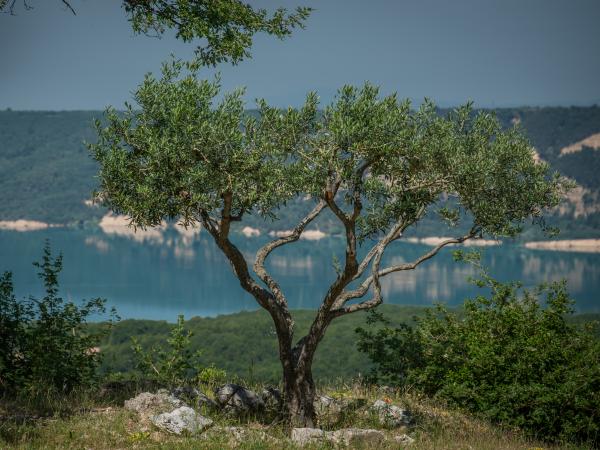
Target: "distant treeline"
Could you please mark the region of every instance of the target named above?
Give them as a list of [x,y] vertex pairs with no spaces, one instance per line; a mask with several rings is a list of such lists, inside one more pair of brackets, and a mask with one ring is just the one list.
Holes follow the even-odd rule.
[[[185,323],[185,328],[195,333],[191,341],[194,350],[201,350],[201,363],[207,366],[212,364],[232,375],[248,380],[277,383],[281,377],[281,367],[277,357],[277,341],[272,321],[264,310],[218,316],[214,318],[192,318]],[[332,323],[317,352],[314,368],[314,375],[318,380],[331,382],[336,379],[349,379],[368,374],[372,366],[367,356],[357,350],[358,337],[354,330],[359,327],[368,327],[365,323],[367,315],[363,312],[341,318]],[[163,344],[176,319],[174,316],[170,321],[125,320],[116,324],[110,335],[105,338],[101,345],[104,371],[130,374],[134,367],[134,353],[132,349],[132,338],[136,339],[146,349]],[[413,316],[423,316],[425,307],[410,306],[382,305],[377,309],[394,325],[405,323],[413,324]],[[300,338],[307,330],[316,312],[307,310],[298,310],[293,312],[296,325],[296,337]],[[600,314],[579,314],[570,319],[582,323],[600,319]],[[91,327],[100,327],[98,323]]]
[[[84,204],[84,200],[89,199],[96,184],[97,165],[89,155],[84,143],[95,141],[92,119],[103,117],[100,111],[35,112],[0,110],[0,188],[3,200],[0,204],[0,220],[27,219],[74,225],[97,221],[106,211],[101,208],[92,208]],[[516,123],[524,129],[541,157],[563,174],[575,179],[579,184],[589,190],[581,200],[586,206],[597,205],[600,191],[600,179],[597,175],[600,165],[600,152],[585,148],[581,151],[560,156],[560,149],[600,132],[600,106],[585,107],[503,108],[494,111],[504,126],[509,127]],[[549,222],[560,227],[564,237],[598,237],[600,233],[600,213],[593,212],[573,219],[573,214],[550,218]],[[290,229],[306,207],[301,201],[290,205],[276,225],[259,217],[250,217],[250,225],[268,229]],[[435,221],[424,220],[417,231],[421,236],[448,233]],[[325,218],[318,225],[329,232],[333,222]],[[539,237],[539,232],[532,229],[524,235],[528,239]],[[440,110],[441,115],[449,110]]]

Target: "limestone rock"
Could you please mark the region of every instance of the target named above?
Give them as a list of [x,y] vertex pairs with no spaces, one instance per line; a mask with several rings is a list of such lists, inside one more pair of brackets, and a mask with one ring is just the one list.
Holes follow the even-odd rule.
[[254,392],[236,384],[230,383],[215,389],[216,400],[220,407],[227,411],[239,414],[256,413],[264,410],[265,405],[262,399]]
[[411,422],[411,416],[408,411],[391,404],[389,404],[382,400],[378,400],[372,405],[371,410],[376,413],[381,424],[388,427],[397,427],[407,425]]
[[125,401],[124,404],[125,409],[137,412],[143,416],[151,414],[156,414],[170,411],[185,405],[182,401],[169,394],[165,390],[161,390],[156,393],[144,392],[131,399]]
[[299,446],[322,443],[331,440],[331,432],[327,432],[320,429],[312,428],[293,428],[291,434],[291,438],[292,442]]
[[181,434],[185,432],[192,434],[199,432],[212,425],[213,421],[210,419],[202,416],[190,407],[182,406],[172,411],[154,416],[151,420],[153,424],[162,430],[175,434]]

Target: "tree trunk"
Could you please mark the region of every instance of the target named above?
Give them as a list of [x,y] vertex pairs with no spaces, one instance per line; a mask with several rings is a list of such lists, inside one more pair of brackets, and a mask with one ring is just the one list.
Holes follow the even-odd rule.
[[315,425],[315,413],[314,409],[315,387],[310,367],[300,370],[292,370],[284,371],[284,395],[286,408],[289,415],[290,423],[291,427],[308,427],[313,428]]

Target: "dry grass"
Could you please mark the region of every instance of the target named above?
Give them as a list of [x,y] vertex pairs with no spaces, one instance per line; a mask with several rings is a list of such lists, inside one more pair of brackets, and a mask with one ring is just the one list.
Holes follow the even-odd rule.
[[[139,418],[137,414],[125,410],[119,406],[104,406],[66,417],[47,418],[21,423],[6,421],[0,425],[0,448],[31,449],[218,449],[230,448],[279,450],[296,448],[289,439],[289,430],[282,425],[267,426],[254,421],[242,423],[221,416],[209,415],[216,421],[213,430],[198,436],[174,436],[159,431]],[[409,408],[416,417],[416,425],[407,429],[383,430],[391,440],[379,448],[386,449],[404,448],[392,440],[394,436],[406,433],[416,440],[409,448],[415,450],[452,449],[511,450],[577,448],[573,446],[551,446],[525,438],[519,431],[503,430],[481,421],[448,409],[430,400],[411,394],[382,393],[376,389],[337,384],[334,388],[323,389],[323,393],[337,398],[364,398],[369,403],[386,397],[399,406]],[[319,424],[326,429],[335,429],[351,427],[364,428],[381,428],[375,417],[365,412],[364,407],[335,420]],[[243,426],[248,430],[247,435],[238,440],[231,439],[231,433],[220,433],[218,427]],[[328,444],[309,448],[331,448]]]

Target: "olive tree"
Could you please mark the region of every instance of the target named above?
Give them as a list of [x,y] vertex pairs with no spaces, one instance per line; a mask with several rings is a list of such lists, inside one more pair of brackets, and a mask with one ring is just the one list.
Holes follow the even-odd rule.
[[[289,36],[295,28],[302,28],[312,9],[308,7],[297,7],[292,13],[284,8],[278,8],[270,14],[266,9],[255,8],[241,0],[122,0],[122,6],[134,32],[160,37],[168,30],[174,31],[176,38],[186,42],[197,42],[194,63],[198,65],[214,65],[224,62],[235,64],[249,57],[254,35],[258,33],[265,33],[281,39]],[[0,0],[0,13],[8,13],[14,16],[17,6],[17,0]],[[55,0],[76,16],[77,3],[72,0]],[[30,10],[34,7],[29,0],[18,0],[25,10]]]
[[[89,147],[100,166],[100,195],[106,205],[116,212],[127,214],[135,227],[152,227],[167,219],[177,219],[186,226],[201,223],[227,258],[242,287],[271,315],[278,339],[285,400],[292,424],[310,427],[314,422],[313,402],[315,390],[311,369],[315,352],[330,323],[339,317],[376,307],[383,301],[379,279],[390,274],[414,269],[437,254],[443,247],[486,235],[510,236],[519,232],[522,223],[529,218],[540,218],[543,209],[557,204],[566,185],[557,175],[550,175],[548,165],[534,162],[532,148],[519,129],[502,130],[497,120],[489,113],[474,113],[469,104],[441,117],[432,103],[427,101],[416,110],[393,94],[382,99],[376,87],[367,84],[360,88],[344,86],[331,104],[320,111],[317,94],[310,93],[301,108],[280,110],[258,100],[258,114],[254,117],[245,113],[242,90],[220,96],[219,82],[200,80],[195,72],[186,72],[179,61],[164,65],[161,79],[148,75],[135,93],[136,108],[128,104],[124,113],[108,109],[104,123],[97,122],[99,141]],[[336,278],[324,295],[308,333],[298,339],[294,334],[294,321],[283,289],[268,271],[265,262],[273,250],[298,241],[307,227],[327,210],[332,212],[345,236],[345,254]],[[252,268],[232,240],[232,224],[254,213],[275,219],[282,206],[293,199],[305,202],[309,211],[289,234],[267,243],[257,252]],[[381,263],[386,248],[429,212],[457,227],[459,219],[469,221],[466,231],[444,241],[411,262],[386,266]]]

